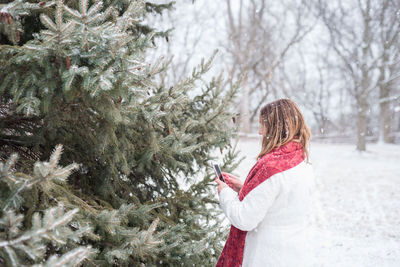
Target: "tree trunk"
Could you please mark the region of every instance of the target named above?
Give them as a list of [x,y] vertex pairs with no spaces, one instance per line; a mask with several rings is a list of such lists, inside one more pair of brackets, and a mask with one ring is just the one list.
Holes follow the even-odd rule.
[[[390,137],[391,129],[390,106],[389,101],[380,102],[379,127],[379,143],[391,143]],[[379,68],[380,73],[379,80],[380,85],[379,88],[380,100],[385,99],[389,97],[390,93],[390,83],[382,84],[386,77],[385,76],[386,70],[385,64],[381,64],[383,65]],[[385,52],[382,58],[383,63],[387,63],[388,61],[387,47],[385,47]],[[388,73],[391,73],[390,68]]]
[[247,134],[251,132],[250,117],[249,98],[249,90],[247,82],[247,76],[242,83],[243,92],[243,96],[241,100],[241,105],[240,110],[241,108],[241,112],[240,119],[241,117],[240,124],[240,128],[242,132]]
[[359,101],[358,111],[357,116],[357,150],[360,151],[366,151],[366,142],[367,122],[367,116],[368,104],[366,100],[363,96]]
[[361,88],[358,89],[357,100],[358,105],[357,132],[357,151],[366,151],[367,120],[368,102],[369,93],[368,89],[370,85],[370,74],[367,65],[368,54],[369,54],[371,47],[371,20],[372,22],[371,13],[371,0],[366,0],[366,7],[365,12],[363,15],[363,19],[364,21],[362,38],[363,44],[361,51],[361,59],[360,63],[361,67]]
[[[379,120],[380,125],[379,140],[381,142],[388,143],[392,143],[391,136],[391,123],[389,102],[385,101],[380,103],[380,122]],[[389,96],[389,91],[386,86],[382,86],[380,89],[380,97],[381,99]]]

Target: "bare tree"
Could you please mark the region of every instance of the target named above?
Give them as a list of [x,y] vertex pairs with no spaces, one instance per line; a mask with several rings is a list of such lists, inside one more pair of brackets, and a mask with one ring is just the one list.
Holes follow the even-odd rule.
[[379,137],[381,142],[390,143],[393,141],[391,134],[392,126],[394,122],[392,121],[391,116],[392,111],[390,107],[391,101],[391,96],[393,92],[395,79],[400,75],[400,51],[399,47],[400,21],[399,13],[400,7],[400,3],[396,1],[385,0],[380,3],[381,4],[379,18],[379,25],[381,29],[379,33],[380,50],[381,57],[378,62],[379,74],[379,102],[380,108],[379,123],[380,121],[379,130],[380,128]]
[[[386,42],[397,35],[398,25],[388,32],[388,25],[385,18],[384,20],[380,19],[383,13],[396,13],[398,11],[391,8],[385,8],[385,2],[392,2],[389,0],[361,0],[345,1],[339,0],[327,2],[319,0],[316,5],[318,14],[321,18],[329,33],[331,45],[339,59],[339,68],[348,80],[348,91],[355,101],[357,109],[357,150],[362,151],[366,151],[366,139],[368,118],[370,109],[370,102],[372,93],[386,86],[398,76],[394,73],[386,74],[382,78],[380,65],[385,67],[394,66],[389,62],[395,62],[392,57],[386,60],[387,51],[397,50],[395,42]],[[398,24],[398,21],[392,21],[388,24]]]
[[[329,129],[338,130],[339,127],[330,119],[329,113],[332,106],[332,95],[340,92],[331,88],[337,85],[331,81],[333,77],[328,77],[329,71],[328,67],[320,60],[316,62],[306,62],[304,51],[297,49],[296,67],[287,68],[286,64],[282,64],[279,68],[280,88],[285,96],[296,99],[297,102],[301,105],[313,116],[317,130],[316,134],[313,134],[314,137],[325,137],[326,133],[329,133]],[[313,53],[318,54],[318,48],[316,45]],[[309,64],[313,64],[313,68],[309,68]]]
[[247,75],[242,82],[243,94],[240,105],[241,112],[241,118],[240,122],[242,131],[247,133],[251,131],[250,126],[257,116],[260,107],[270,95],[276,97],[282,93],[274,83],[279,84],[279,82],[274,76],[275,72],[282,63],[290,50],[292,48],[303,39],[306,34],[311,30],[313,25],[310,21],[306,19],[308,12],[308,8],[304,1],[300,1],[288,0],[276,2],[268,2],[265,0],[238,1],[226,0],[228,32],[229,37],[224,46],[228,57],[227,61],[229,80],[234,80],[234,78],[241,74],[246,73]]
[[[167,40],[161,39],[156,40],[156,49],[148,52],[148,56],[154,61],[158,60],[161,55],[169,61],[169,72],[160,77],[162,82],[168,86],[177,83],[191,74],[194,68],[200,63],[202,58],[210,57],[217,48],[218,41],[214,40],[215,32],[222,30],[216,27],[212,28],[212,26],[219,25],[219,21],[223,21],[222,17],[217,15],[222,11],[217,7],[223,5],[209,0],[202,1],[184,1],[181,3],[175,3],[174,8],[170,10],[166,10],[164,16],[153,16],[146,18],[159,29],[165,30],[170,30]],[[159,0],[159,2],[168,3],[168,0]]]

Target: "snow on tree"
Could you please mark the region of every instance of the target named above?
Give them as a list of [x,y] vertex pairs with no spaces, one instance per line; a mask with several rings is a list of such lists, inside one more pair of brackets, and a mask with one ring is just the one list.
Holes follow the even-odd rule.
[[[238,91],[238,85],[226,90],[221,90],[221,77],[205,82],[202,77],[211,67],[212,59],[202,62],[193,70],[192,75],[173,86],[166,88],[156,82],[157,75],[168,70],[168,64],[162,60],[153,65],[146,62],[145,52],[154,46],[154,38],[167,36],[167,32],[160,32],[145,23],[146,14],[153,12],[161,14],[163,9],[172,8],[171,4],[156,5],[142,1],[70,1],[65,3],[61,0],[35,3],[18,0],[1,7],[0,70],[0,156],[4,162],[1,182],[9,185],[1,189],[2,218],[12,213],[13,221],[2,228],[4,233],[15,230],[15,235],[1,235],[0,260],[9,264],[15,263],[54,266],[58,263],[109,266],[156,265],[160,266],[193,265],[212,266],[219,255],[223,233],[217,215],[212,169],[210,163],[216,150],[226,152],[221,166],[229,172],[237,165],[237,154],[229,143],[237,128],[231,123],[233,114],[232,102]],[[8,245],[30,233],[35,241],[43,245],[44,252],[24,256],[20,248]],[[48,229],[43,225],[63,219],[63,223]],[[18,177],[18,186],[8,182]],[[16,163],[15,158],[12,153],[18,153],[20,158]],[[52,235],[52,231],[58,231],[60,237]],[[188,189],[182,189],[182,184],[188,185]],[[64,149],[62,157],[60,143]],[[34,172],[29,174],[33,164]]]

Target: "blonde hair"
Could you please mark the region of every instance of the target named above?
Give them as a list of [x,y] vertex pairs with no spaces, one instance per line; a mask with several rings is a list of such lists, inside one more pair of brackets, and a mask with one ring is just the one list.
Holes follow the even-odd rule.
[[258,160],[264,155],[270,152],[274,149],[284,145],[291,141],[296,141],[301,143],[306,156],[307,161],[309,164],[309,152],[308,148],[310,136],[310,131],[305,122],[302,114],[295,102],[289,99],[280,99],[263,106],[260,112],[260,122],[263,128],[262,145],[261,151],[257,157]]

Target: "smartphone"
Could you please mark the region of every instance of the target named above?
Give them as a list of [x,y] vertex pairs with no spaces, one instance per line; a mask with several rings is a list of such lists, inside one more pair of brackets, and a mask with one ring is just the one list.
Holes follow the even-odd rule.
[[218,164],[213,164],[214,169],[218,178],[222,181],[225,182],[225,179],[224,179],[221,171]]

